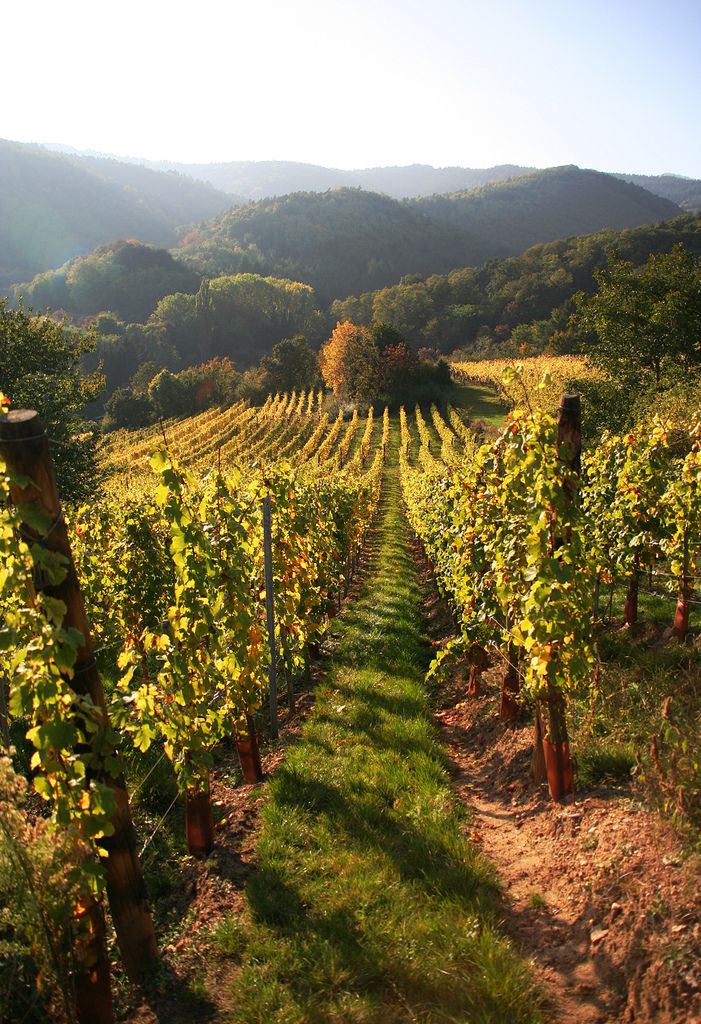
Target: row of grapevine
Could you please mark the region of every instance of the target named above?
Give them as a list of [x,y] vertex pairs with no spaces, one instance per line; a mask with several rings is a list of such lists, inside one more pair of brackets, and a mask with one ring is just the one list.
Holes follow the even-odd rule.
[[541,771],[547,765],[551,790],[556,797],[572,788],[562,701],[567,694],[587,680],[592,664],[587,615],[589,596],[586,574],[581,573],[582,555],[581,505],[572,499],[577,487],[577,476],[561,453],[562,444],[555,419],[537,410],[515,413],[501,437],[492,445],[465,447],[462,463],[454,470],[436,459],[430,464],[420,456],[416,467],[409,464],[406,445],[400,454],[401,479],[409,520],[424,546],[440,588],[450,601],[459,625],[459,640],[471,664],[471,691],[477,692],[480,671],[485,667],[487,650],[497,651],[504,664],[501,716],[508,720],[518,714],[517,694],[532,698],[539,710],[537,753],[542,756]]
[[[41,469],[36,487],[27,487],[26,445],[36,446],[36,416],[29,435],[15,436],[17,413],[0,420],[0,547],[3,558],[0,579],[0,680],[7,679],[9,717],[32,747],[33,786],[46,801],[56,828],[69,829],[76,838],[82,883],[73,922],[84,936],[78,974],[88,988],[81,1020],[110,1020],[108,970],[100,922],[99,890],[105,883],[114,915],[120,894],[138,894],[139,914],[148,916],[117,751],[127,743],[144,752],[156,743],[170,759],[187,806],[188,832],[192,852],[206,852],[211,845],[211,812],[208,801],[208,772],[216,745],[228,737],[251,742],[251,716],[265,701],[271,650],[277,649],[288,679],[302,671],[355,562],[378,501],[384,454],[381,445],[365,471],[360,455],[332,473],[311,461],[295,469],[282,462],[254,470],[226,469],[214,458],[205,477],[183,466],[163,442],[150,460],[155,484],[142,493],[110,492],[70,514],[67,528],[56,496],[47,502],[44,484],[52,474]],[[315,433],[306,396],[268,402],[270,453],[287,450],[290,417]],[[135,976],[156,955],[152,925],[137,935],[115,918],[124,963]],[[262,503],[267,496],[272,504],[275,646],[267,632]],[[120,675],[109,705],[105,704],[93,651],[107,650]],[[87,615],[72,619],[62,588],[80,580]],[[113,869],[127,845],[137,873],[129,883]],[[226,416],[207,416],[202,431]]]
[[[154,446],[164,440],[183,466],[201,473],[207,472],[214,462],[226,469],[258,463],[275,463],[286,458],[299,465],[311,460],[321,463],[334,456],[345,463],[353,446],[359,425],[357,410],[344,431],[344,418],[341,412],[329,428],[327,413],[321,413],[320,397],[313,392],[291,393],[269,397],[261,408],[256,409],[241,401],[227,410],[209,411],[185,420],[136,433],[131,447],[127,435],[123,432],[107,440],[103,448],[102,463],[109,490],[114,494],[137,491],[143,495],[153,484],[147,457]],[[372,430],[372,415],[370,413],[366,457],[367,461]]]
[[574,382],[594,379],[600,375],[583,356],[572,355],[545,356],[541,355],[520,359],[495,359],[470,362],[459,361],[452,364],[451,369],[456,380],[469,384],[477,384],[495,391],[508,407],[516,407],[524,404],[550,411],[556,408],[560,395],[571,387]]
[[597,619],[600,614],[600,587],[622,583],[626,586],[625,621],[632,625],[638,618],[638,592],[644,573],[656,582],[658,590],[678,597],[673,629],[676,636],[684,637],[688,629],[690,612],[701,571],[701,421],[696,418],[685,435],[656,418],[649,428],[621,435],[606,435],[595,449],[585,455],[583,462],[584,480],[583,501],[587,522],[587,543],[593,580],[592,612]]
[[[497,652],[504,665],[501,715],[507,720],[519,712],[518,693],[535,701],[541,737],[565,744],[564,705],[568,696],[589,687],[594,664],[591,637],[600,613],[600,587],[626,586],[625,621],[632,625],[637,617],[638,589],[645,574],[657,582],[658,591],[677,598],[673,633],[685,637],[701,573],[701,424],[697,419],[685,435],[656,420],[648,427],[620,436],[605,436],[597,447],[582,457],[581,473],[576,449],[565,437],[566,411],[561,410],[560,423],[538,408],[514,411],[498,441],[478,447],[475,442],[465,446],[457,466],[449,449],[445,462],[429,455],[424,442],[413,466],[409,458],[409,426],[402,410],[401,479],[409,518],[427,553],[440,588],[452,605],[459,628],[458,644],[470,660],[470,692],[477,693],[487,651]],[[426,425],[417,414],[417,428],[422,439],[426,437]],[[555,792],[562,792],[562,779],[550,787]]]

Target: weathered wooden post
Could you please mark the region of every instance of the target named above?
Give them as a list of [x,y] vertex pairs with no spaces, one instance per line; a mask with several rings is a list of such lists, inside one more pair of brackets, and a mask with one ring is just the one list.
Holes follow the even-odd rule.
[[263,775],[259,749],[253,716],[246,714],[246,730],[237,730],[235,737],[235,743],[242,773],[244,780],[249,783],[257,783],[262,781]]
[[[66,608],[64,627],[79,629],[84,641],[78,651],[70,686],[79,695],[88,695],[100,712],[105,730],[109,724],[102,684],[94,656],[91,634],[57,490],[48,441],[38,413],[28,410],[13,410],[0,419],[0,450],[11,473],[22,482],[11,484],[12,501],[19,507],[39,509],[53,525],[45,538],[25,524],[26,534],[48,550],[62,555],[67,564],[67,575],[61,584],[46,585],[43,589],[50,596],[63,602]],[[138,854],[136,836],[132,821],[127,790],[123,776],[113,776],[103,769],[95,772],[95,777],[110,787],[114,797],[113,834],[100,839],[108,854],[102,858],[111,913],[125,970],[135,980],[158,959],[154,928]]]
[[468,687],[468,696],[475,697],[480,696],[482,692],[481,685],[483,672],[488,667],[489,659],[487,651],[479,644],[473,642],[468,653],[469,674]]
[[509,643],[507,647],[506,662],[502,675],[499,714],[501,721],[508,723],[516,722],[522,714],[522,707],[518,699],[520,691],[520,676],[517,662],[518,656],[515,644]]
[[633,564],[629,578],[624,608],[624,620],[627,625],[634,625],[638,620],[638,607],[640,576],[640,570],[637,554],[633,560]]
[[278,737],[277,706],[277,672],[276,657],[274,594],[272,552],[271,495],[266,495],[263,502],[264,557],[266,614],[270,657],[269,674],[269,692],[271,727],[271,738],[275,741]]
[[209,783],[207,779],[206,788],[189,791],[186,796],[186,833],[188,852],[194,857],[203,858],[209,855],[212,851],[214,843],[214,828],[209,787]]
[[[542,747],[550,795],[555,801],[574,791],[574,779],[567,731],[565,702],[563,693],[556,687],[549,687],[545,709],[537,708],[537,728],[542,738]],[[558,435],[557,439],[561,458],[578,476],[581,472],[581,400],[579,394],[564,394],[561,399],[557,415]],[[570,536],[556,538],[556,546],[569,543]],[[569,496],[570,501],[576,500],[576,495],[573,491]]]
[[674,636],[680,639],[684,639],[688,631],[692,588],[692,582],[689,570],[689,544],[688,527],[685,526],[683,538],[683,564],[682,575],[672,631]]

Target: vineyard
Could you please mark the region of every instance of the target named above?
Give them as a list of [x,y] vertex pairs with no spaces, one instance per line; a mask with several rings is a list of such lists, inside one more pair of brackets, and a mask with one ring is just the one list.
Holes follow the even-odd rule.
[[[196,856],[209,854],[213,841],[208,775],[216,749],[227,737],[236,742],[246,777],[261,779],[253,715],[269,700],[274,736],[277,671],[292,703],[295,678],[303,674],[351,577],[377,507],[389,426],[388,417],[329,421],[311,394],[274,397],[260,411],[239,405],[150,433],[119,439],[104,454],[107,479],[102,497],[63,516],[53,480],[49,443],[35,414],[8,414],[2,424],[2,603],[4,624],[0,671],[4,683],[0,725],[6,740],[25,750],[36,793],[48,803],[54,823],[71,835],[75,908],[63,923],[64,938],[76,932],[80,938],[75,1000],[81,1020],[109,1020],[109,975],[99,894],[105,886],[124,967],[137,978],[157,956],[120,758],[158,746],[170,762],[185,804],[188,849]],[[100,667],[113,685],[106,700]]]
[[[697,420],[682,437],[657,419],[648,430],[617,436],[606,435],[597,448],[581,456],[581,411],[577,396],[565,397],[556,417],[539,409],[515,409],[504,432],[495,442],[479,447],[467,433],[456,434],[435,409],[431,411],[438,442],[432,438],[421,410],[414,412],[415,435],[402,409],[400,461],[402,487],[409,520],[425,552],[439,589],[449,602],[457,626],[456,637],[435,661],[434,670],[453,652],[464,654],[470,667],[469,694],[479,696],[481,673],[494,653],[503,665],[500,717],[508,723],[521,715],[523,696],[536,708],[536,729],[532,770],[536,781],[547,782],[555,800],[572,791],[574,784],[566,721],[566,704],[576,699],[594,703],[601,666],[595,643],[597,627],[612,619],[617,595],[623,594],[623,624],[633,630],[638,621],[641,580],[666,612],[670,635],[685,640],[693,608],[698,605],[701,558],[701,436]],[[673,769],[667,781],[674,814],[698,825],[701,779],[698,748],[666,751]]]
[[[609,716],[622,643],[632,659],[650,622],[670,664],[689,660],[701,579],[701,427],[695,419],[684,433],[660,420],[582,452],[579,396],[565,395],[555,416],[552,393],[585,368],[566,359],[543,389],[514,369],[504,383],[514,409],[498,438],[484,442],[456,407],[401,409],[397,420],[354,409],[329,416],[321,393],[277,394],[257,408],[246,402],[106,439],[100,452],[102,486],[91,503],[62,511],[51,468],[52,446],[35,414],[9,412],[1,419],[0,730],[15,757],[1,761],[0,802],[11,809],[14,839],[4,845],[5,868],[23,879],[23,907],[37,884],[56,891],[26,930],[36,949],[52,916],[51,958],[33,981],[41,1002],[27,1007],[17,979],[1,1007],[9,1020],[51,1003],[57,1020],[113,1021],[110,954],[135,986],[157,969],[163,955],[148,898],[153,879],[141,861],[184,818],[183,855],[210,863],[218,849],[216,788],[226,750],[236,751],[238,777],[255,784],[264,778],[260,736],[276,751],[281,705],[291,720],[312,676],[319,681],[315,711],[270,784],[246,924],[219,922],[218,940],[237,949],[230,1020],[548,1020],[523,961],[495,924],[499,904],[490,867],[476,855],[463,818],[454,807],[423,688],[458,679],[463,705],[482,706],[498,677],[498,716],[513,737],[526,725],[533,738],[523,779],[562,801],[617,756],[624,777],[637,765],[665,812],[690,836],[701,828],[701,749],[693,726],[699,712],[692,674],[668,693],[657,728],[634,738],[626,727],[626,700],[656,702],[651,690],[616,696],[616,725]],[[449,616],[450,627],[426,662],[410,540]],[[496,365],[473,363],[457,368],[475,382],[492,383]],[[33,978],[26,952],[7,944],[14,972]],[[149,807],[144,797],[165,778],[168,795]],[[38,859],[31,865],[19,836],[31,833]],[[321,649],[334,652],[329,675],[321,676]],[[644,761],[630,750],[633,740],[651,747]],[[518,405],[518,396],[535,393],[541,401]]]
[[469,383],[486,386],[494,390],[509,408],[527,404],[551,411],[556,408],[561,394],[571,390],[577,390],[577,383],[597,378],[597,373],[583,356],[564,355],[560,356],[538,356],[519,359],[494,359],[452,363],[452,368],[457,380]]

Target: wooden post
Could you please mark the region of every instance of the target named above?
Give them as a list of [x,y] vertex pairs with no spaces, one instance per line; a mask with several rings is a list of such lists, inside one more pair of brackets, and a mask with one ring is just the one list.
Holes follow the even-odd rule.
[[487,667],[489,662],[489,658],[487,653],[483,647],[477,643],[473,643],[468,654],[469,671],[468,696],[477,697],[481,695],[481,685],[482,673]]
[[262,782],[263,776],[259,749],[253,717],[247,714],[246,719],[246,732],[236,730],[235,737],[235,742],[244,781],[251,783]]
[[271,496],[266,494],[263,503],[264,559],[265,575],[266,615],[270,656],[269,675],[269,694],[271,725],[271,738],[275,741],[278,737],[277,706],[277,676],[275,630],[274,593],[272,553]]
[[[109,724],[102,684],[93,653],[91,634],[59,499],[47,437],[38,414],[28,410],[13,410],[0,420],[0,451],[13,475],[24,479],[22,484],[11,484],[12,501],[20,508],[30,506],[48,515],[52,525],[47,537],[42,537],[25,525],[25,531],[47,550],[60,553],[67,561],[67,574],[63,583],[43,587],[48,595],[63,602],[67,608],[63,626],[79,630],[84,640],[78,651],[71,686],[78,695],[88,695],[101,712],[104,730]],[[131,979],[137,979],[158,957],[154,928],[137,849],[136,835],[132,821],[127,790],[123,776],[112,776],[100,769],[94,776],[110,787],[114,795],[115,809],[112,821],[114,834],[99,841],[108,853],[102,858],[111,913],[125,970]]]
[[[566,720],[564,695],[555,687],[549,685],[547,696],[537,709],[536,732],[536,746],[541,745],[550,794],[553,800],[560,800],[574,789],[573,771],[570,756]],[[580,396],[576,394],[564,394],[561,400],[557,415],[558,431],[558,445],[562,459],[579,475],[581,468],[581,405]],[[537,765],[542,764],[540,752],[537,748],[534,755],[534,768],[537,774]],[[561,537],[556,539],[556,546],[568,543],[570,537]],[[575,496],[572,492],[569,500],[574,500]]]
[[683,572],[678,599],[676,607],[672,634],[680,639],[684,639],[688,631],[692,585],[689,573],[689,548],[688,529],[685,527],[683,541]]
[[78,1024],[114,1024],[110,979],[110,965],[105,938],[105,924],[103,906],[91,897],[81,904],[74,914],[73,919],[80,951],[79,963],[80,968],[72,979]]
[[203,789],[197,790],[193,789],[188,791],[186,798],[186,834],[189,854],[202,859],[211,853],[214,843],[214,829],[208,780]]
[[627,625],[634,625],[638,620],[638,601],[639,593],[640,571],[637,557],[636,555],[629,579],[624,609],[624,620]]
[[522,708],[518,701],[518,697],[520,690],[520,679],[517,664],[517,654],[514,644],[509,644],[507,648],[506,663],[502,677],[501,698],[500,702],[499,717],[503,722],[511,723],[517,721],[520,716]]

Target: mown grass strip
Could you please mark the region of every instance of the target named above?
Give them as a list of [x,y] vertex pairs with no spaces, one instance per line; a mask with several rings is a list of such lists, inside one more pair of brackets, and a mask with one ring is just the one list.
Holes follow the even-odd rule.
[[319,1022],[508,1022],[512,1024],[541,1021],[528,971],[495,926],[499,900],[495,876],[464,836],[466,820],[450,791],[445,756],[429,713],[423,680],[429,654],[419,610],[419,588],[400,509],[396,469],[390,468],[369,581],[349,612],[338,621],[340,637],[326,684],[321,686],[315,711],[270,784],[258,852],[258,868],[247,888],[249,920],[237,927],[231,920],[221,927],[221,948],[240,960],[231,991],[232,1021],[283,1024]]

